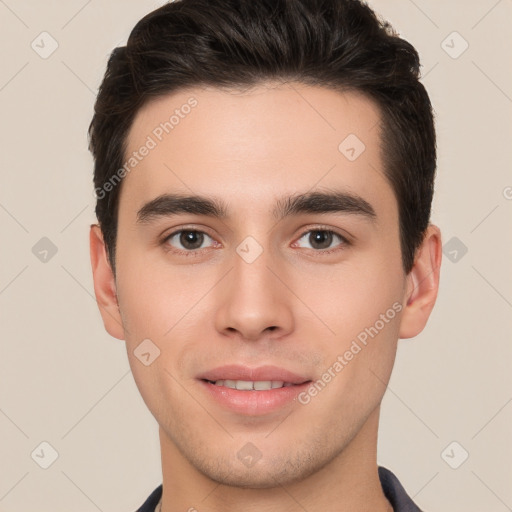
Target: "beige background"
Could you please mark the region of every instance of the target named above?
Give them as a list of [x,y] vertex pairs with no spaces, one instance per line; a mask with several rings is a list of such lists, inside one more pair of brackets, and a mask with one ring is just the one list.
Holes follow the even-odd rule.
[[[138,393],[130,371],[123,342],[110,338],[104,329],[94,300],[88,249],[88,225],[95,221],[91,158],[87,149],[86,132],[92,113],[94,99],[111,49],[124,42],[137,19],[164,2],[145,0],[73,1],[0,0],[0,41],[2,52],[0,75],[0,165],[2,182],[0,190],[1,253],[0,274],[1,339],[0,374],[0,512],[59,512],[133,512],[161,481],[157,426]],[[512,346],[510,338],[512,323],[512,187],[512,137],[511,0],[373,0],[372,5],[418,48],[422,57],[424,79],[437,113],[439,164],[433,221],[442,227],[445,243],[456,237],[445,253],[457,261],[444,257],[439,300],[427,329],[415,339],[401,341],[393,377],[384,399],[378,461],[394,471],[415,501],[427,511],[502,512],[512,509]],[[32,250],[43,236],[51,240],[58,252],[42,263]],[[51,50],[51,40],[39,34],[46,30],[58,43],[57,51],[44,60],[31,46],[32,41]],[[43,440],[55,449],[59,458],[46,470],[37,465],[51,454]],[[466,450],[470,456],[456,470],[449,466],[461,463]],[[462,255],[460,242],[469,250]]]

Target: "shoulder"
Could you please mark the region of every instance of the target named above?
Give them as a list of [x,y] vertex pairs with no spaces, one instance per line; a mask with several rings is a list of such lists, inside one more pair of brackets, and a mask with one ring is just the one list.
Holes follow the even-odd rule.
[[[395,512],[422,512],[420,508],[414,503],[405,490],[396,476],[389,470],[383,467],[379,467],[378,470],[380,481],[385,495],[392,505]],[[161,497],[162,493],[162,485],[159,485],[150,495],[142,505],[136,512],[153,512]]]
[[155,508],[159,501],[161,497],[162,493],[162,483],[154,490],[142,505],[136,512],[154,512]]
[[394,512],[422,512],[420,508],[415,504],[406,492],[396,476],[389,470],[383,467],[379,467],[378,470],[381,483],[384,493],[386,497],[393,507]]

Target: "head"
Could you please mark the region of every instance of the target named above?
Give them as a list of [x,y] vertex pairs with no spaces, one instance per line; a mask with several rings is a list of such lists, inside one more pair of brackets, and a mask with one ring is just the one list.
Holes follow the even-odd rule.
[[115,273],[118,208],[124,175],[134,167],[128,164],[127,136],[137,113],[151,100],[187,88],[204,85],[228,89],[248,88],[270,81],[289,81],[341,91],[356,91],[375,102],[380,111],[379,128],[383,155],[384,171],[396,197],[399,210],[400,239],[404,271],[408,273],[429,222],[436,165],[435,132],[431,104],[425,88],[419,81],[419,58],[415,49],[406,41],[398,37],[387,22],[379,20],[368,6],[358,1],[260,1],[208,2],[204,0],[188,0],[169,3],[145,16],[133,29],[126,46],[117,48],[112,52],[96,102],[94,117],[90,126],[90,148],[95,159],[94,183],[97,199],[96,212],[104,237],[111,265]]
[[[261,487],[298,480],[331,462],[357,438],[371,439],[384,389],[391,372],[398,338],[415,336],[424,327],[436,298],[440,255],[439,231],[429,224],[436,162],[435,135],[431,104],[419,77],[419,56],[412,46],[400,38],[364,4],[354,0],[234,1],[177,0],[147,15],[134,27],[126,45],[112,51],[90,126],[90,145],[95,161],[94,179],[99,227],[90,232],[96,296],[108,331],[126,342],[133,373],[146,403],[159,422],[170,450],[204,474],[225,484]],[[305,381],[294,400],[263,414],[257,401],[240,413],[209,399],[213,369],[237,363],[248,368],[278,365]],[[258,463],[245,466],[239,450],[256,450]],[[151,364],[142,364],[137,352],[141,346],[150,354]]]

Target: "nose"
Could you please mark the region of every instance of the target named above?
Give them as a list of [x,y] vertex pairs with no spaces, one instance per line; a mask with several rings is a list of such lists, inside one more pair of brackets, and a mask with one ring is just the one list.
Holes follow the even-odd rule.
[[233,267],[224,281],[223,286],[217,287],[216,305],[218,304],[215,321],[218,332],[231,337],[249,341],[282,337],[292,331],[293,327],[292,301],[293,296],[275,262],[266,249],[256,260],[251,262],[246,261],[236,253],[233,256]]

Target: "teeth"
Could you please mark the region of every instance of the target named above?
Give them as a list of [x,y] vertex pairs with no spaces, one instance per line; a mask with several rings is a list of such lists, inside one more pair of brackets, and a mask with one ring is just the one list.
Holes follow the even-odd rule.
[[282,381],[263,381],[223,380],[217,380],[214,384],[217,386],[224,386],[232,389],[241,390],[259,390],[257,391],[275,389],[283,387],[288,387],[294,385],[291,383],[285,383]]
[[253,383],[253,388],[256,390],[268,390],[272,388],[272,384],[274,384],[270,381],[257,381]]
[[238,380],[240,381],[236,381],[235,385],[237,390],[250,390],[254,389],[254,383],[250,381],[244,381]]

